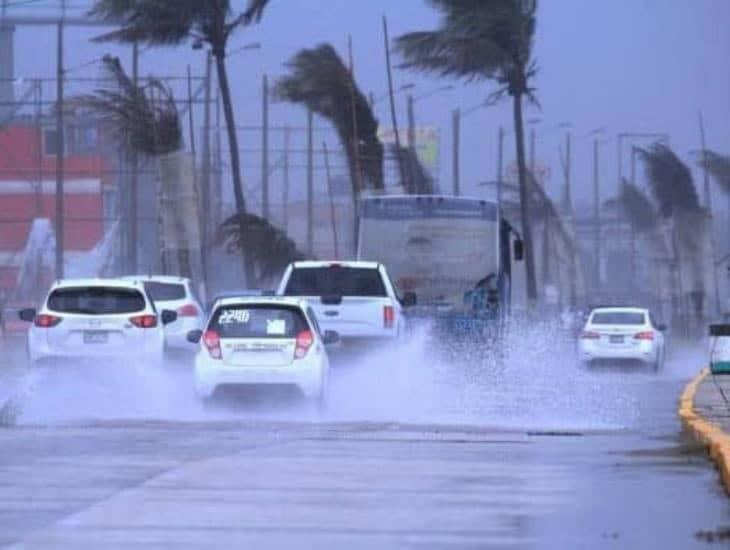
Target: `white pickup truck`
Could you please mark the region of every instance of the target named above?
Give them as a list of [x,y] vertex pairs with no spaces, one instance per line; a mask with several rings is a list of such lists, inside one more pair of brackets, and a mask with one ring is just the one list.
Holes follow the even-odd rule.
[[405,333],[406,323],[402,310],[403,306],[415,304],[415,295],[404,296],[402,301],[398,296],[384,266],[376,262],[358,261],[304,261],[290,264],[287,268],[277,291],[277,295],[304,297],[315,312],[322,329],[336,331],[344,342],[371,339],[392,339],[400,337]]

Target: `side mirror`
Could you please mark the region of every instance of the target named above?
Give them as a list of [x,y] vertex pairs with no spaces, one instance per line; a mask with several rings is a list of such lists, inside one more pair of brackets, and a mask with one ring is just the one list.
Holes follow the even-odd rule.
[[189,331],[186,336],[186,340],[191,343],[195,344],[199,343],[202,337],[203,331],[198,329],[190,331]]
[[335,331],[329,330],[325,330],[323,337],[323,343],[327,346],[329,346],[337,344],[341,341],[339,333]]
[[32,308],[27,308],[19,311],[18,314],[20,320],[31,323],[35,320],[36,314],[36,310]]
[[524,258],[524,242],[520,239],[518,239],[513,242],[513,255],[515,261],[522,261]]
[[667,327],[668,328],[666,324],[661,323],[656,326],[658,331],[663,332],[667,331]]
[[417,304],[417,294],[411,291],[409,291],[404,293],[401,302],[404,307],[411,307]]
[[161,313],[161,320],[163,325],[167,325],[176,321],[178,316],[177,312],[169,310],[163,310]]

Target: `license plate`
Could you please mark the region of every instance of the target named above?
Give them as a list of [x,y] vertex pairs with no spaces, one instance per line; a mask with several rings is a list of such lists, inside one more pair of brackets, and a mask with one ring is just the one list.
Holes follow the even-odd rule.
[[98,344],[107,343],[108,339],[108,333],[105,331],[85,331],[83,337],[84,343],[89,344]]
[[610,335],[609,338],[609,342],[613,344],[620,344],[624,343],[624,336],[614,335]]

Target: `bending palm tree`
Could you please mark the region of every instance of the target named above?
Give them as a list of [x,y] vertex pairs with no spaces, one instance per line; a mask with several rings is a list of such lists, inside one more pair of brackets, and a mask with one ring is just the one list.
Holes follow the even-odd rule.
[[[197,42],[208,42],[215,60],[227,128],[236,208],[237,213],[242,214],[246,211],[241,172],[235,121],[225,60],[226,49],[230,36],[239,27],[259,20],[269,0],[249,0],[246,11],[234,15],[230,0],[178,0],[174,1],[146,0],[98,0],[88,14],[103,21],[119,25],[119,29],[98,37],[97,41],[114,41],[130,43],[146,43],[152,45],[178,45],[192,38]],[[253,277],[253,268],[251,262],[245,261],[245,275]]]
[[355,202],[363,189],[357,188],[360,181],[363,188],[383,189],[383,147],[377,136],[378,123],[367,100],[354,82],[350,71],[330,44],[324,44],[314,48],[301,50],[285,65],[291,72],[279,80],[275,88],[275,93],[280,99],[301,104],[330,121],[333,125],[346,152]]
[[517,161],[518,165],[521,217],[525,251],[528,299],[534,303],[537,297],[534,257],[528,198],[529,193],[525,157],[523,114],[523,98],[534,99],[530,81],[537,71],[531,54],[535,28],[536,0],[429,0],[442,15],[440,27],[436,30],[406,34],[397,39],[397,47],[409,67],[446,76],[474,80],[493,80],[500,86],[490,99],[495,101],[507,95],[512,96]]

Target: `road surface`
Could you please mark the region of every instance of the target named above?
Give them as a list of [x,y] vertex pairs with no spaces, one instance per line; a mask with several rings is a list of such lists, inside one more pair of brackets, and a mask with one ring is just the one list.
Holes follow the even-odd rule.
[[188,392],[189,372],[185,365],[170,365],[161,373],[134,366],[121,381],[118,373],[4,374],[4,381],[18,406],[5,410],[5,427],[0,432],[0,545],[18,548],[356,548],[693,548],[724,547],[730,523],[730,502],[718,487],[716,475],[702,451],[681,436],[675,405],[684,382],[697,370],[692,353],[678,351],[660,375],[628,369],[581,372],[568,354],[548,339],[537,349],[510,352],[503,363],[438,361],[419,341],[408,350],[338,365],[333,377],[332,402],[323,417],[307,404],[288,396],[245,396],[223,401],[213,409],[203,409]]

